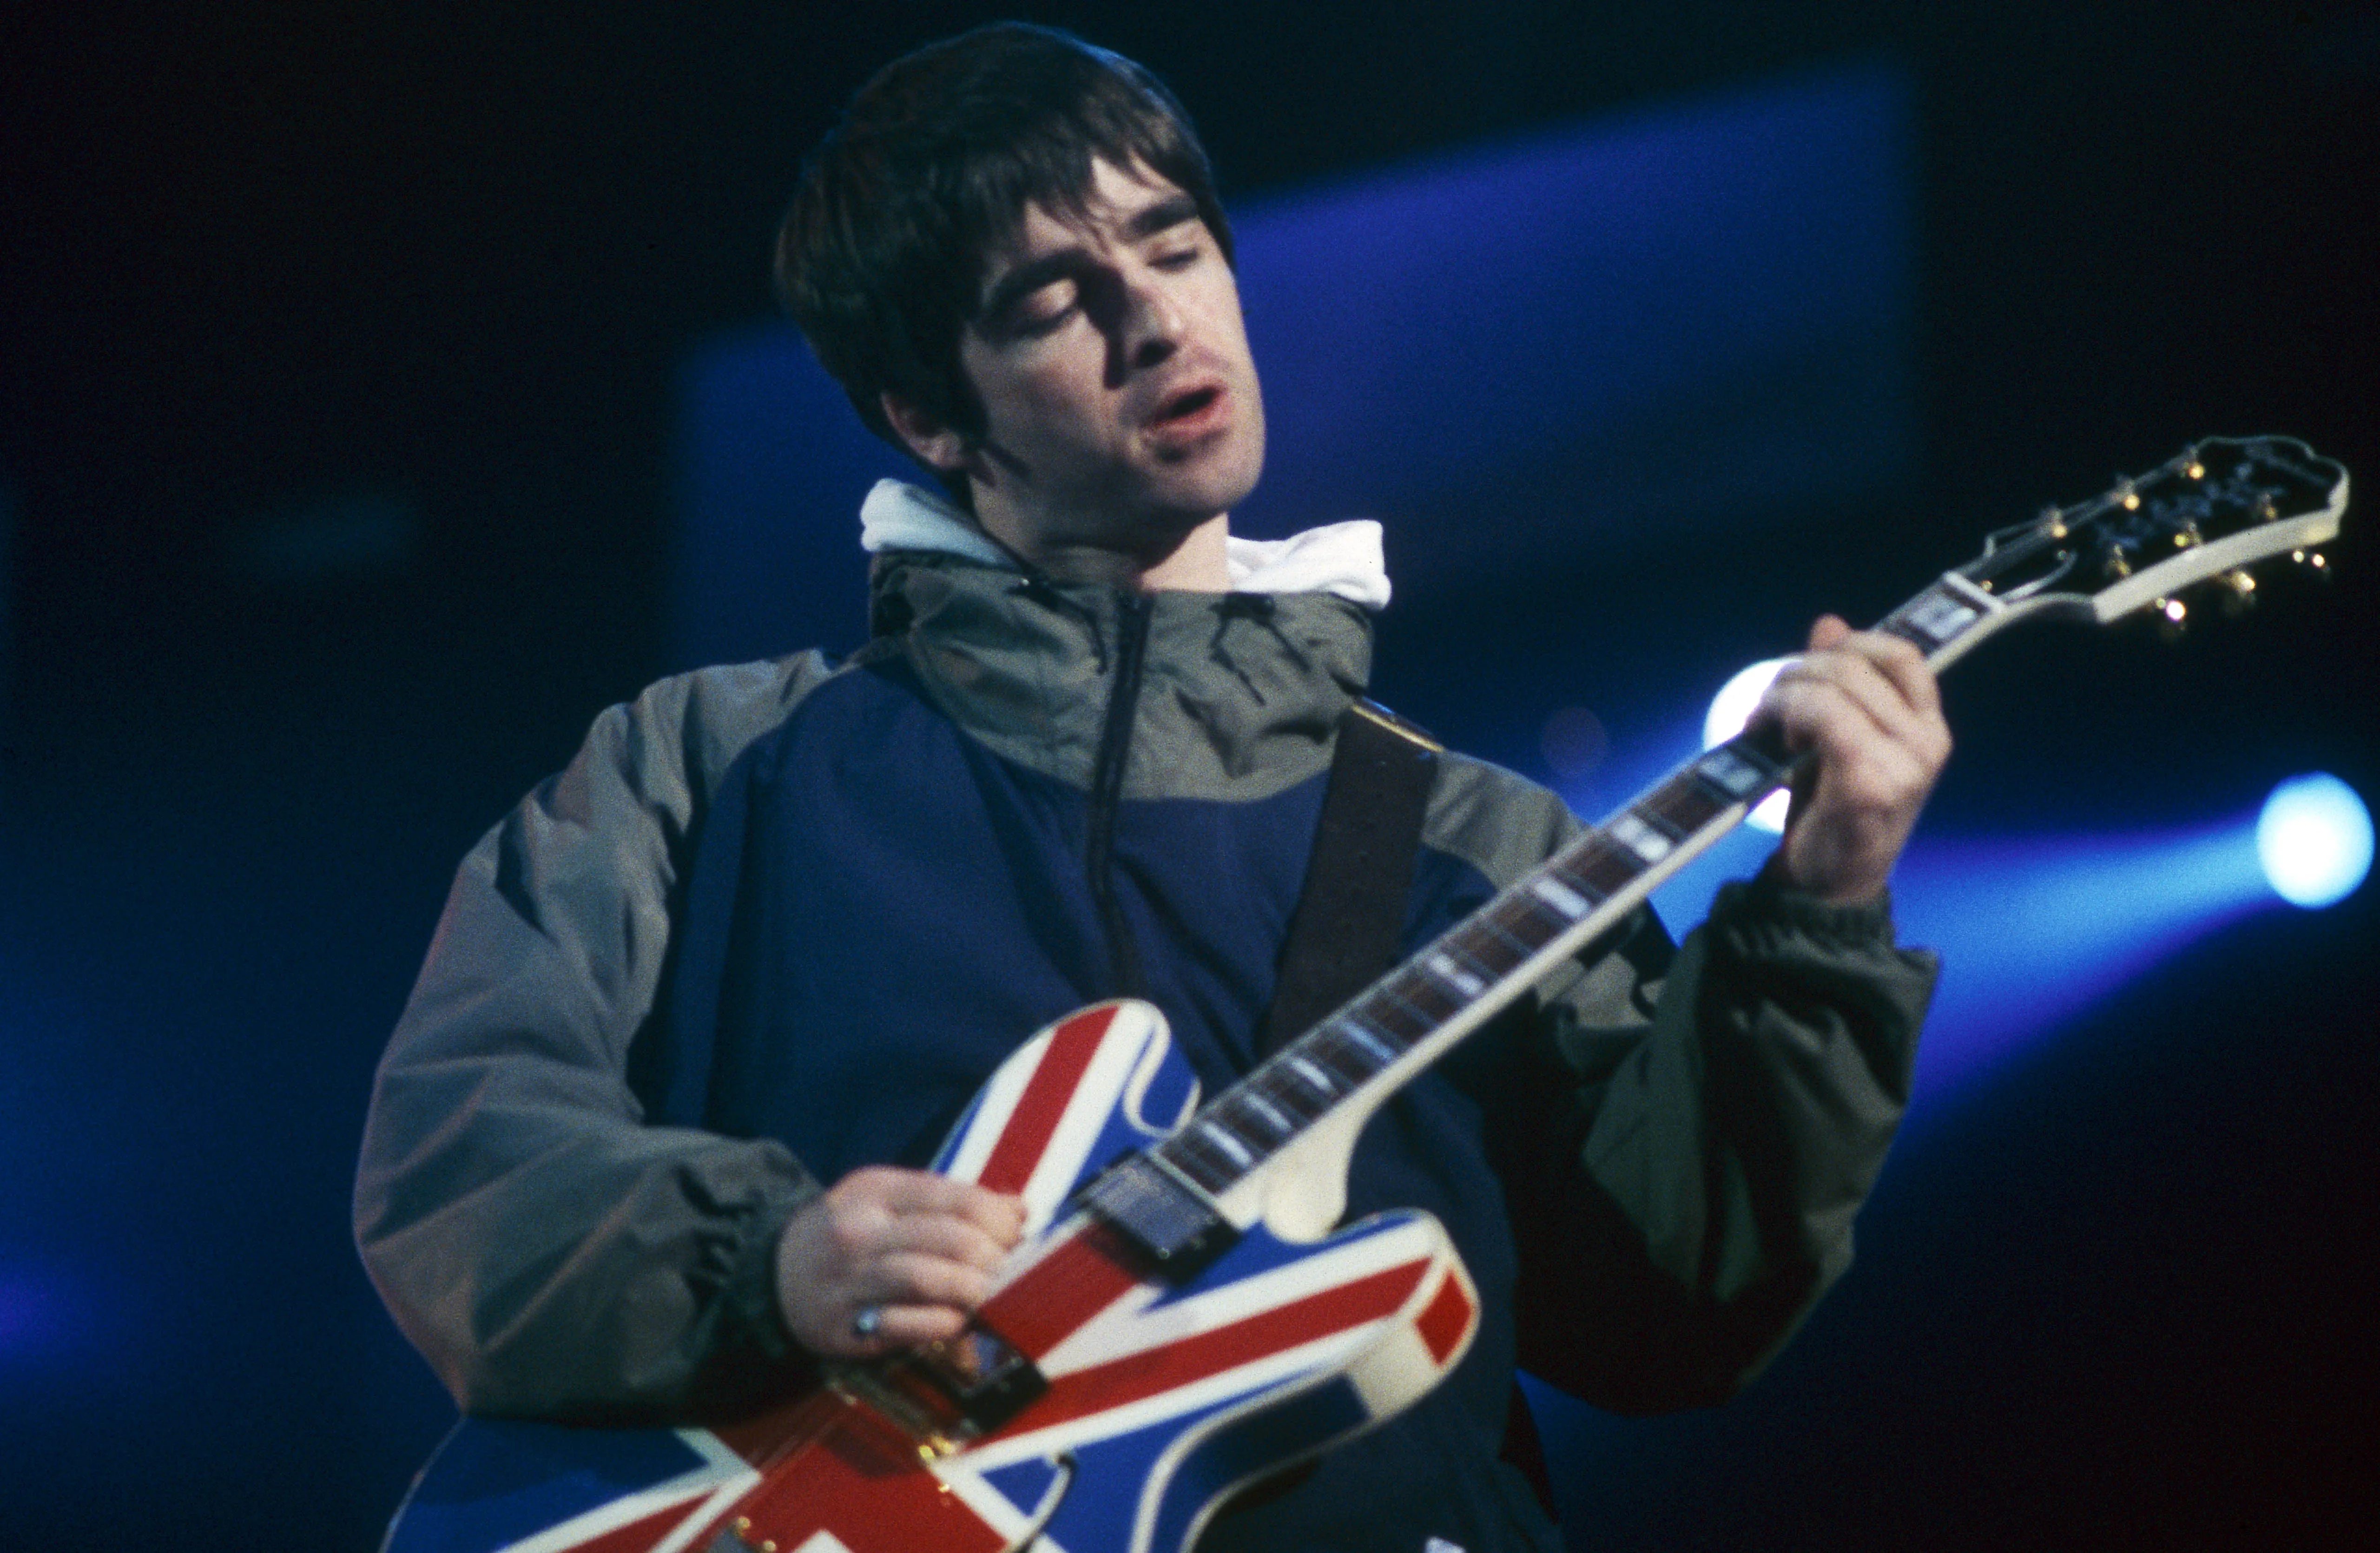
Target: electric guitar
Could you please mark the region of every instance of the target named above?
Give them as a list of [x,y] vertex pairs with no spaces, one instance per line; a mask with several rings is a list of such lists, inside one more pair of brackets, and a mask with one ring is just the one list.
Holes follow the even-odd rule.
[[[1798,770],[1771,733],[1757,728],[1695,757],[1205,1105],[1155,1008],[1125,1000],[1084,1009],[1033,1037],[1002,1065],[955,1129],[934,1168],[1026,1199],[1028,1232],[967,1334],[945,1345],[828,1370],[826,1383],[762,1416],[707,1428],[627,1430],[466,1420],[432,1457],[389,1531],[387,1553],[1183,1553],[1232,1493],[1409,1407],[1460,1361],[1478,1324],[1478,1295],[1441,1228],[1425,1213],[1390,1211],[1340,1229],[1347,1162],[1358,1132],[1384,1099],[1512,999],[1604,932]],[[2347,471],[2289,438],[2212,439],[2090,501],[2004,529],[1881,623],[1942,667],[2014,621],[2052,614],[2104,623],[2149,608],[2179,623],[2193,584],[2247,600],[2255,562],[2289,552],[2316,566],[2346,504]]]

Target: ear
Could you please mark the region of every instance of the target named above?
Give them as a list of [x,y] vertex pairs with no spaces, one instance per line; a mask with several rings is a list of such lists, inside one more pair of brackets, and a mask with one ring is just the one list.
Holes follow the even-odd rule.
[[889,391],[880,394],[880,404],[885,418],[917,458],[946,477],[966,475],[972,453],[966,440],[954,430],[913,403]]

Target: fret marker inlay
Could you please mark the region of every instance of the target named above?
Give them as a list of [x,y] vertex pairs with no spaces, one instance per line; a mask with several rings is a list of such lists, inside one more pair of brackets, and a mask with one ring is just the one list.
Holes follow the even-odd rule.
[[1244,1168],[1255,1162],[1255,1155],[1225,1128],[1210,1121],[1200,1128],[1200,1134],[1206,1140],[1229,1156]]
[[1759,771],[1722,746],[1708,752],[1697,765],[1701,774],[1732,797],[1740,799],[1748,797],[1760,784],[1763,779]]
[[1397,1051],[1374,1031],[1350,1018],[1342,1026],[1349,1038],[1366,1051],[1384,1066],[1394,1060]]
[[1631,848],[1648,864],[1658,862],[1672,849],[1672,843],[1631,810],[1625,812],[1607,828],[1609,834]]
[[1583,917],[1590,907],[1587,900],[1551,877],[1540,877],[1529,881],[1529,891],[1547,904],[1572,919]]
[[1431,956],[1427,963],[1430,968],[1446,981],[1468,996],[1475,996],[1485,989],[1486,984],[1477,977],[1463,969],[1444,953]]
[[1305,1057],[1299,1055],[1292,1055],[1284,1059],[1284,1066],[1302,1079],[1318,1094],[1327,1097],[1335,1096],[1336,1086],[1323,1069]]

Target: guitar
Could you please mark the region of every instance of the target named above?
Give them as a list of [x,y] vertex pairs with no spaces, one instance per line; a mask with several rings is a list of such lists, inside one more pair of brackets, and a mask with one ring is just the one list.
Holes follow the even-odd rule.
[[[1128,1000],[1091,1006],[1039,1032],[1005,1061],[958,1123],[933,1168],[1026,1200],[1028,1231],[967,1333],[945,1345],[827,1370],[825,1383],[762,1415],[709,1428],[631,1430],[465,1420],[432,1457],[389,1531],[387,1553],[905,1553],[909,1550],[1182,1553],[1232,1492],[1390,1417],[1423,1396],[1462,1359],[1479,1321],[1478,1295],[1443,1231],[1427,1214],[1390,1211],[1340,1229],[1347,1162],[1361,1127],[1389,1096],[1565,959],[1612,928],[1653,890],[1793,777],[1799,762],[1759,727],[1691,759],[1205,1105],[1156,1008]],[[2015,621],[2056,614],[2105,624],[2148,608],[2178,623],[2183,589],[2205,584],[2238,601],[2253,594],[2252,564],[2332,539],[2346,504],[2347,471],[2292,439],[2211,439],[2085,503],[1993,533],[1977,559],[1946,574],[1880,623],[1942,668]]]

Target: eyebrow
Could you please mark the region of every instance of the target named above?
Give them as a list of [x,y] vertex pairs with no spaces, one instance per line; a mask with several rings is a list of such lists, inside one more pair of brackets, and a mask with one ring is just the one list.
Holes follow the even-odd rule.
[[[996,322],[1009,309],[1038,289],[1070,273],[1079,261],[1084,250],[1080,244],[1073,244],[1017,266],[1001,274],[987,289],[978,317],[982,321]],[[1139,209],[1123,224],[1119,235],[1125,242],[1138,242],[1182,224],[1203,220],[1194,198],[1179,191],[1159,198]]]

